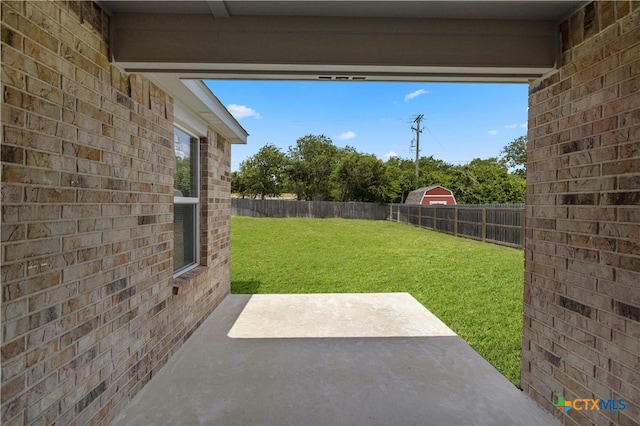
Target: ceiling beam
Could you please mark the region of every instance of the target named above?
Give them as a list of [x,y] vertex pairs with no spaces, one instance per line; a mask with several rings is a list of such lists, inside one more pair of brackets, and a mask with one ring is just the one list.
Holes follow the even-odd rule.
[[305,66],[310,73],[341,69],[349,75],[349,70],[365,69],[372,73],[385,73],[391,67],[413,70],[427,70],[434,75],[446,73],[448,68],[464,75],[464,70],[481,77],[521,75],[522,80],[538,77],[555,67],[557,55],[557,28],[554,23],[545,21],[397,18],[276,17],[232,17],[220,20],[204,15],[164,14],[116,14],[112,20],[113,49],[114,59],[129,71],[149,70],[203,73],[222,69],[232,63],[235,71],[260,72],[279,68],[293,70],[297,66]]

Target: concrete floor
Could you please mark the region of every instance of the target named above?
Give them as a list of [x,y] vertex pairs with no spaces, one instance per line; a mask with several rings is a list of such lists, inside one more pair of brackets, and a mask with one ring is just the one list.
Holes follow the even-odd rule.
[[407,293],[383,294],[245,295],[229,295],[158,374],[139,393],[112,424],[118,425],[458,425],[474,424],[527,425],[559,424],[514,386],[445,325]]

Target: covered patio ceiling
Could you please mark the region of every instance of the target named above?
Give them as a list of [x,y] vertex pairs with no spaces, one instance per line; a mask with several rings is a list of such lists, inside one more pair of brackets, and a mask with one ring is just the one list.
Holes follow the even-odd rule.
[[121,1],[103,0],[98,2],[111,17],[111,44],[113,60],[129,72],[168,73],[178,78],[195,79],[227,78],[240,79],[284,79],[394,81],[473,81],[526,82],[539,77],[555,68],[559,54],[558,24],[587,2],[581,1],[239,1]]

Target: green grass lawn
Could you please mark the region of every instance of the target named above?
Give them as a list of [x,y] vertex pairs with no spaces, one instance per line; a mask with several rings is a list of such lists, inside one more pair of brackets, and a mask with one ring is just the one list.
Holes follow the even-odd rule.
[[518,386],[520,377],[523,283],[523,251],[447,235],[393,222],[356,220],[291,218],[285,219],[233,217],[231,224],[231,244],[232,256],[231,293],[273,293],[408,292],[443,321],[510,380]]

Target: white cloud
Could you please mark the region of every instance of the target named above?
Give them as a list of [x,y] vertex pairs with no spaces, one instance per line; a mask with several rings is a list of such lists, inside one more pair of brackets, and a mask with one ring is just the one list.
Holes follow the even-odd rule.
[[505,128],[508,129],[513,129],[519,126],[517,125],[519,124],[512,124],[508,125],[505,125]]
[[385,154],[385,158],[389,159],[393,157],[398,157],[398,154],[396,153],[397,152],[391,151]]
[[257,119],[261,119],[261,115],[253,109],[244,105],[231,104],[226,107],[235,119],[241,119],[247,117],[253,117]]
[[423,89],[419,89],[406,95],[404,99],[405,102],[407,102],[421,95],[428,94],[432,92]]
[[525,130],[528,126],[528,121],[523,122],[525,123],[520,124],[521,129],[522,128],[525,128]]
[[338,138],[338,139],[343,140],[347,140],[352,139],[356,137],[356,133],[352,131],[348,131],[346,132],[341,134]]
[[498,131],[496,130],[490,130],[489,129],[488,134],[494,136],[492,135],[497,135]]

